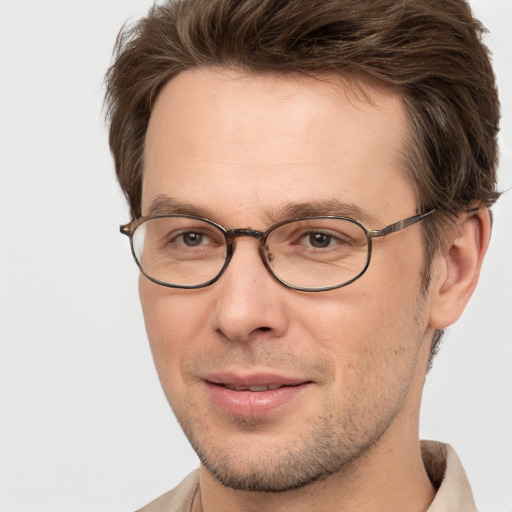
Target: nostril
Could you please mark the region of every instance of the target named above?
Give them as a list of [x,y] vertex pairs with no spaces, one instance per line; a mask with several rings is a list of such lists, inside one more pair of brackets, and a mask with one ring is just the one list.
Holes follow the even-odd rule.
[[256,330],[258,330],[262,332],[266,332],[271,330],[271,328],[269,327],[261,327]]

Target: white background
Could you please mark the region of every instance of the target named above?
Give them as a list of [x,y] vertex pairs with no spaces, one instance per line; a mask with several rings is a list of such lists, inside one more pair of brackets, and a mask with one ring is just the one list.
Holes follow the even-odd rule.
[[[0,394],[0,512],[127,512],[136,509],[173,486],[198,463],[164,401],[150,357],[137,297],[137,272],[129,254],[128,241],[118,233],[118,224],[128,220],[127,208],[115,182],[101,111],[103,78],[118,29],[127,18],[145,14],[150,0],[0,0]],[[466,468],[482,512],[512,512],[512,256],[512,192],[507,193],[495,208],[495,231],[479,288],[458,326],[452,328],[427,382],[421,425],[422,437],[448,441],[456,448]],[[503,105],[501,189],[512,188],[512,68],[510,64],[512,0],[471,0],[471,4],[493,34],[486,38],[493,52]]]

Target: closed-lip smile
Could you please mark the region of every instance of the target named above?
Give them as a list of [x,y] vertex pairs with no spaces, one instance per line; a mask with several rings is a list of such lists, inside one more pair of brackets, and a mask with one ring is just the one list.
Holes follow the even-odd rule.
[[203,378],[207,388],[209,396],[216,407],[228,415],[247,417],[257,417],[266,415],[287,404],[295,399],[313,384],[311,380],[287,377],[280,375],[265,373],[242,374],[238,373],[217,373],[208,375]]

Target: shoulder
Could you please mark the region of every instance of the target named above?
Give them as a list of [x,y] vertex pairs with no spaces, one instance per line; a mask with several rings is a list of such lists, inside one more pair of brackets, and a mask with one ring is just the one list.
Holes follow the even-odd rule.
[[175,488],[156,499],[136,512],[190,512],[195,495],[197,491],[199,478],[197,469],[191,473]]

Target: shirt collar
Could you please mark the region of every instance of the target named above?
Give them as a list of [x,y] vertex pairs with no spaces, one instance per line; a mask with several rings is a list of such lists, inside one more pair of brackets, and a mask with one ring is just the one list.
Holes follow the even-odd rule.
[[432,441],[422,441],[421,446],[423,461],[428,475],[433,485],[438,489],[436,495],[427,512],[477,512],[473,496],[468,479],[460,461],[455,451],[450,445]]

